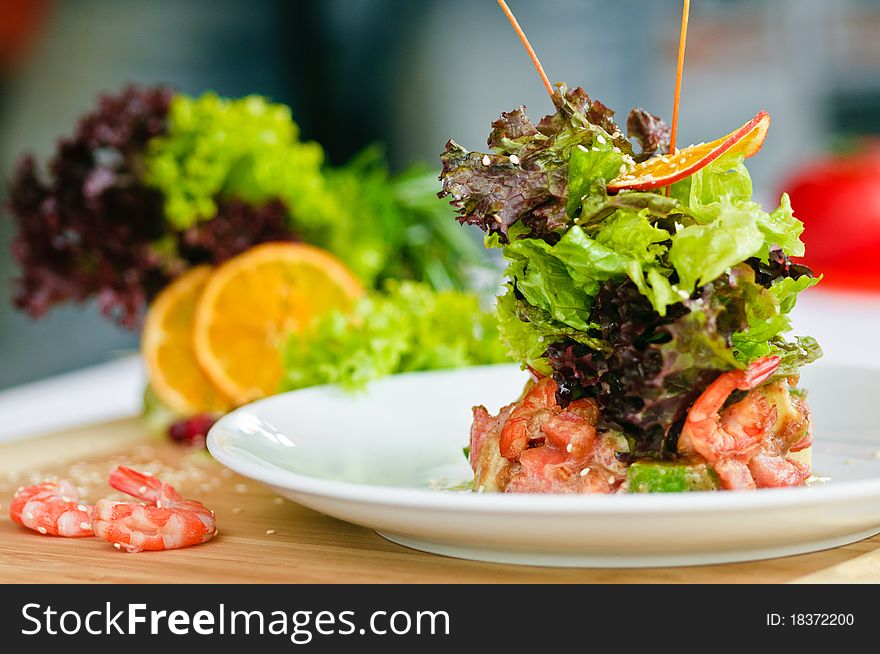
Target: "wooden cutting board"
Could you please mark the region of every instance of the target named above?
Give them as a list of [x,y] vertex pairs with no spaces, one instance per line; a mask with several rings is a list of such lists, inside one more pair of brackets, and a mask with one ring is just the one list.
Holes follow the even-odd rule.
[[[422,553],[388,542],[369,529],[344,523],[278,497],[264,487],[231,473],[206,455],[148,435],[139,419],[124,419],[0,446],[0,583],[88,583],[92,582],[173,583],[271,583],[400,582],[405,583],[486,582],[739,583],[880,581],[880,536],[828,551],[758,562],[680,568],[626,569],[561,569],[489,564],[459,560]],[[126,554],[95,538],[69,539],[42,536],[12,523],[8,516],[9,503],[17,487],[52,474],[72,476],[89,491],[89,501],[110,490],[102,484],[107,471],[120,462],[171,474],[183,495],[197,499],[216,512],[219,536],[207,544],[168,552]]]

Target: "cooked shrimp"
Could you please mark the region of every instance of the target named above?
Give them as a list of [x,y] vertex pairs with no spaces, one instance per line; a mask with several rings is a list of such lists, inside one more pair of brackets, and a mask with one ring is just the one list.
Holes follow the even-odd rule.
[[15,522],[44,535],[71,537],[93,536],[91,520],[92,506],[78,502],[76,489],[67,481],[56,482],[48,482],[32,486],[20,488],[15,495],[10,508],[10,516]]
[[712,463],[725,459],[749,458],[761,449],[765,432],[776,423],[776,407],[761,393],[750,393],[742,400],[722,411],[722,407],[732,392],[736,390],[751,390],[759,386],[769,378],[779,366],[780,357],[772,356],[755,361],[744,371],[732,371],[723,373],[701,394],[690,408],[678,442],[678,452],[685,454],[696,452]]
[[544,437],[540,433],[540,426],[543,421],[559,410],[555,397],[557,386],[554,380],[549,377],[544,377],[534,384],[526,393],[520,402],[514,407],[501,432],[499,445],[502,456],[511,461],[518,459],[519,455],[528,448],[529,441]]
[[110,474],[109,483],[114,488],[149,503],[145,505],[134,502],[115,502],[105,499],[99,500],[93,509],[92,519],[95,535],[129,552],[150,551],[180,548],[207,542],[217,534],[214,513],[198,502],[185,499],[171,486],[155,478],[120,465]]

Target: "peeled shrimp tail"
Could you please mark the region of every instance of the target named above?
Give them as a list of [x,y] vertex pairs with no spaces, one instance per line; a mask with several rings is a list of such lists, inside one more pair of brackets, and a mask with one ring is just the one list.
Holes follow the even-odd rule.
[[124,466],[119,466],[110,473],[108,481],[110,486],[117,490],[147,502],[158,504],[183,501],[182,497],[170,486],[165,484],[155,477],[140,472]]
[[744,371],[738,371],[741,378],[737,380],[737,390],[751,390],[762,384],[774,374],[778,368],[781,360],[779,356],[769,356],[755,361]]

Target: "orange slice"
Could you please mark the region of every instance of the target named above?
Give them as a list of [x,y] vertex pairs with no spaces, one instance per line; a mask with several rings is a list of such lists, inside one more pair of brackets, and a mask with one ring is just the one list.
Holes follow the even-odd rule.
[[177,279],[161,292],[149,308],[142,333],[141,348],[151,387],[160,401],[176,413],[187,415],[205,412],[221,412],[231,408],[231,402],[226,396],[217,390],[198,365],[193,345],[192,336],[197,301],[211,273],[210,266],[201,266],[191,270]]
[[759,151],[764,142],[770,121],[770,115],[765,111],[761,111],[751,120],[730,134],[711,142],[687,147],[674,154],[653,157],[636,165],[607,185],[608,191],[633,190],[650,190],[666,186],[692,175],[725,153],[729,152],[742,154],[746,157],[751,157]]
[[193,337],[197,359],[202,369],[215,385],[238,405],[276,392],[283,373],[280,349],[289,334],[307,324],[314,317],[333,310],[349,308],[363,292],[362,284],[339,260],[325,251],[308,245],[292,243],[270,243],[255,247],[223,264],[211,276],[198,303]]

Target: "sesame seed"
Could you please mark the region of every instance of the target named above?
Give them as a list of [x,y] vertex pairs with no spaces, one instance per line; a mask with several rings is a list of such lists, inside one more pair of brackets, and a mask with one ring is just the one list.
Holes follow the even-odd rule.
[[616,146],[615,145],[612,149],[614,153],[620,154],[621,152],[620,148]]
[[573,451],[573,445],[574,444],[571,443],[567,444],[566,449],[567,452],[570,453]]
[[489,156],[488,155],[484,155],[482,159],[482,163],[484,166],[488,166],[491,164],[491,160]]
[[661,156],[660,159],[663,163],[669,163],[669,158],[666,156]]
[[604,145],[606,142],[606,140],[601,134],[596,137],[597,142]]
[[615,483],[615,479],[613,476],[609,476],[608,478],[608,482],[609,484],[613,484]]
[[621,137],[622,135],[619,131],[615,131],[612,135],[613,136],[611,137],[616,139]]
[[242,494],[247,492],[248,488],[246,484],[240,483],[235,485],[234,489],[236,493],[238,493]]
[[88,507],[86,505],[80,504],[78,505],[77,506],[77,510],[85,512],[88,511]]
[[44,527],[41,526],[37,528],[37,530],[39,533],[44,535],[47,534],[47,529]]
[[503,222],[502,218],[498,215],[495,215],[494,218],[495,222],[499,223],[497,224],[502,224]]
[[590,468],[585,468],[580,471],[579,475],[583,477],[584,476],[585,476],[590,472]]
[[25,515],[26,519],[31,520],[35,519],[34,518],[34,514],[31,512],[27,512]]
[[87,522],[81,522],[79,527],[83,530],[87,530],[91,529],[91,524]]
[[621,164],[619,171],[621,173],[625,173],[627,169],[627,167],[625,164]]
[[511,155],[509,159],[512,164],[517,165],[521,162],[518,156],[514,154],[515,155]]
[[141,494],[142,494],[146,493],[147,489],[147,486],[143,485],[142,485],[138,488],[138,492]]
[[272,535],[276,534],[276,530],[272,529],[268,529],[265,531],[266,535]]
[[119,543],[114,543],[113,545],[115,549],[120,550],[121,548],[121,544]]
[[678,164],[684,164],[686,163],[686,159],[685,157],[681,157],[683,158],[679,159]]
[[215,529],[212,535],[214,537],[216,537],[219,533],[219,529]]
[[581,150],[585,152],[589,152],[589,149],[587,148],[582,144],[578,144],[577,148],[578,147]]
[[157,501],[156,504],[156,508],[162,508],[162,503],[161,501]]

